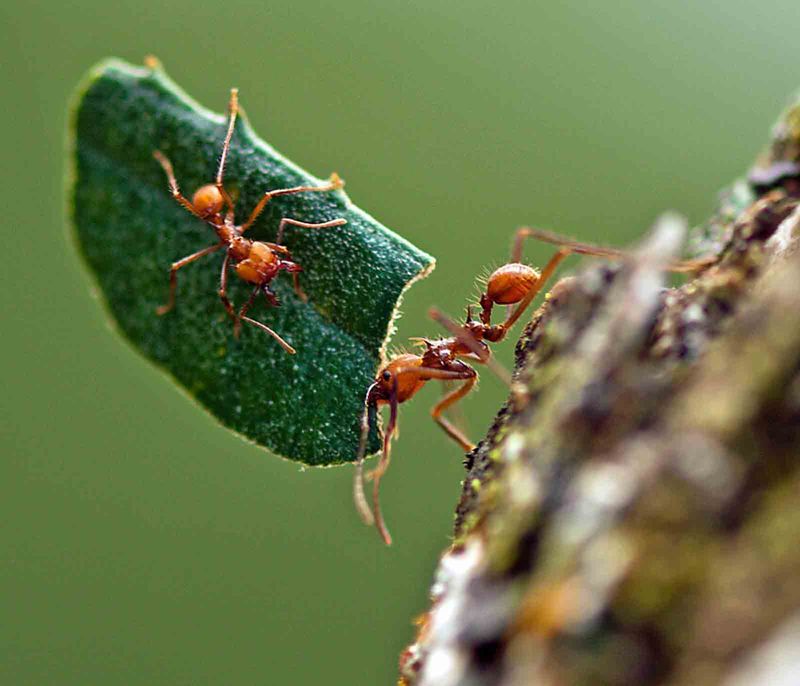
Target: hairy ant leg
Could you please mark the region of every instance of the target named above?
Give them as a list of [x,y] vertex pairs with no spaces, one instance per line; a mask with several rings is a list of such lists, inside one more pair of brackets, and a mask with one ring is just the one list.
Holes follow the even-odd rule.
[[177,271],[181,268],[197,260],[218,250],[224,246],[224,243],[217,243],[181,259],[175,262],[171,265],[169,278],[170,282],[170,289],[167,303],[156,308],[156,313],[160,316],[165,314],[172,310],[175,304],[175,300],[177,285]]

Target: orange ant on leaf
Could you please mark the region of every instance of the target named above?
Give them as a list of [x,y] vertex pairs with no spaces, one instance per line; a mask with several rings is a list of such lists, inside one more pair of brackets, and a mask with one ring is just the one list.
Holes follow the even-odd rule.
[[[268,284],[282,271],[292,274],[295,293],[304,301],[308,300],[299,283],[300,265],[293,261],[289,250],[281,243],[287,226],[311,229],[333,228],[346,224],[346,220],[341,218],[321,223],[309,223],[284,217],[280,222],[275,242],[254,241],[243,236],[260,215],[269,201],[278,196],[309,192],[327,192],[341,189],[345,184],[336,173],[331,175],[329,183],[321,186],[302,186],[266,191],[244,224],[236,225],[234,217],[234,202],[223,184],[223,175],[238,112],[238,90],[232,88],[229,103],[229,119],[215,182],[200,187],[189,201],[180,191],[171,163],[163,153],[157,150],[153,154],[166,173],[171,194],[176,201],[193,215],[210,225],[218,236],[219,242],[172,263],[170,271],[170,289],[167,303],[157,308],[157,315],[164,315],[174,308],[177,283],[177,271],[190,263],[224,248],[226,252],[222,264],[218,294],[226,311],[234,323],[234,334],[238,337],[243,320],[261,329],[273,337],[287,353],[294,354],[296,350],[276,332],[261,322],[246,316],[257,295],[263,293],[268,303],[274,306],[279,306],[277,297]],[[240,278],[254,285],[251,295],[237,313],[227,295],[228,268],[232,265]]]
[[[473,390],[479,374],[468,362],[485,364],[510,386],[512,377],[492,358],[489,344],[502,341],[567,256],[574,253],[616,259],[634,259],[633,255],[625,251],[582,243],[539,229],[524,227],[516,231],[510,262],[495,270],[488,278],[485,291],[481,296],[479,321],[472,319],[472,308],[468,307],[465,323],[460,326],[434,307],[429,312],[431,318],[450,332],[452,337],[435,340],[413,338],[426,348],[420,355],[406,353],[395,356],[379,369],[375,379],[366,392],[354,481],[354,499],[357,510],[366,524],[375,524],[385,543],[389,545],[392,539],[382,515],[379,499],[380,482],[390,463],[391,443],[398,431],[398,405],[412,398],[430,380],[463,381],[460,386],[446,394],[431,410],[432,417],[453,440],[467,453],[476,446],[442,414]],[[390,411],[388,423],[384,432],[381,457],[375,469],[366,477],[373,481],[372,509],[365,498],[363,466],[369,428],[381,405],[388,405]],[[521,263],[523,243],[529,236],[560,247],[541,271]],[[709,266],[714,258],[702,258],[697,260],[675,261],[664,266],[666,270],[676,272],[693,272]],[[491,324],[494,305],[510,305],[506,319],[500,324]]]

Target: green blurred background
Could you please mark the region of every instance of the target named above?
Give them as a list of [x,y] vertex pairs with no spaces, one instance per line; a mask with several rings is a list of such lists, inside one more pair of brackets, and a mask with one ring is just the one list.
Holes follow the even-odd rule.
[[[317,175],[341,171],[353,201],[439,259],[437,271],[408,294],[396,341],[437,331],[424,314],[433,302],[455,315],[475,292],[474,275],[505,260],[512,231],[520,223],[537,223],[589,240],[618,244],[632,241],[665,208],[679,208],[697,223],[711,211],[716,191],[747,167],[778,113],[800,82],[797,42],[800,19],[796,2],[531,2],[423,1],[251,2],[50,2],[13,0],[0,8],[0,61],[6,214],[2,354],[2,564],[0,568],[0,684],[392,684],[399,650],[413,637],[411,618],[424,608],[438,553],[447,543],[462,472],[460,453],[426,415],[438,392],[432,387],[401,411],[402,431],[382,500],[397,543],[389,550],[357,520],[350,501],[351,468],[303,471],[231,436],[111,333],[64,231],[63,190],[65,106],[74,86],[89,67],[108,54],[136,61],[157,53],[172,76],[198,101],[221,112],[234,84],[258,133],[285,154]],[[481,390],[465,407],[471,434],[480,437],[504,395],[500,384],[486,373]],[[531,244],[527,257],[540,264],[551,251]],[[497,352],[510,365],[510,342]]]

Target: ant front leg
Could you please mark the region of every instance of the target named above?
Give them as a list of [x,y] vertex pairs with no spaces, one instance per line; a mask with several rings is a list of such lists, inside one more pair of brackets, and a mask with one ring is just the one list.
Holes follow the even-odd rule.
[[159,163],[162,167],[167,177],[170,193],[176,201],[188,211],[196,217],[203,219],[196,211],[191,201],[182,195],[177,182],[171,162],[165,155],[158,150],[154,150],[153,156]]
[[175,300],[177,285],[177,272],[180,268],[220,249],[225,244],[220,243],[208,247],[184,258],[172,264],[170,270],[170,288],[168,302],[164,305],[160,306],[156,308],[156,313],[160,316],[165,314],[172,310],[175,304]]
[[226,216],[226,219],[232,221],[234,217],[234,204],[232,199],[224,187],[223,182],[223,177],[228,154],[234,130],[239,107],[238,104],[238,89],[234,88],[230,91],[229,110],[229,122],[220,157],[220,161],[216,178],[215,185],[223,198],[228,208]]

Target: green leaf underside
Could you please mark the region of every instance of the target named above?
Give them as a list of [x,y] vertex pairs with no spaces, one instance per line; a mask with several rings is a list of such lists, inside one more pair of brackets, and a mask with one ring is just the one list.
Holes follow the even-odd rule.
[[[96,67],[78,93],[71,130],[75,167],[70,190],[74,236],[116,325],[133,346],[175,378],[193,398],[230,429],[281,456],[311,465],[330,465],[355,459],[364,394],[380,360],[399,298],[406,287],[433,267],[433,259],[352,205],[344,193],[306,193],[274,199],[247,236],[273,241],[282,216],[317,223],[344,216],[347,226],[320,230],[289,229],[284,242],[304,269],[300,279],[311,300],[305,305],[295,296],[289,275],[281,274],[271,284],[281,300],[281,307],[272,308],[259,298],[250,315],[273,328],[299,351],[289,356],[265,333],[245,323],[238,341],[217,294],[223,253],[219,251],[179,270],[176,309],[159,318],[154,309],[167,300],[170,263],[217,241],[212,229],[179,206],[169,194],[164,174],[151,154],[158,148],[170,158],[183,193],[189,197],[198,186],[213,181],[227,120],[193,103],[162,71],[135,67],[113,60]],[[225,175],[225,186],[236,198],[238,223],[242,223],[265,190],[324,183],[286,160],[256,137],[243,117],[237,123]],[[248,296],[252,288],[230,271],[229,294],[236,307]],[[378,448],[377,430],[370,435],[370,453]]]

